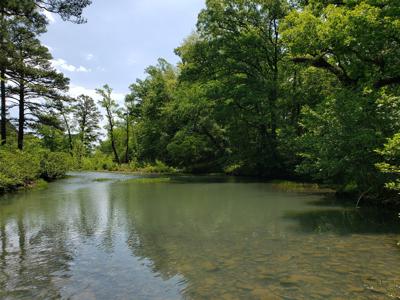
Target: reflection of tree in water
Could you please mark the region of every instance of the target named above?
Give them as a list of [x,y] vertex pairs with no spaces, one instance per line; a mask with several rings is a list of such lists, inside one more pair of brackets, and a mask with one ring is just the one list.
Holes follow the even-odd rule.
[[[398,276],[395,270],[388,274],[385,265],[393,265],[400,266],[392,252],[387,252],[387,243],[378,236],[352,236],[359,233],[375,233],[388,234],[400,232],[386,216],[380,219],[378,213],[337,208],[323,209],[310,206],[309,210],[303,208],[300,212],[281,216],[268,201],[261,199],[254,202],[243,201],[246,197],[246,190],[241,194],[240,190],[202,191],[191,186],[189,195],[173,185],[147,186],[134,185],[126,188],[125,194],[129,201],[117,201],[118,209],[124,216],[128,236],[127,243],[134,254],[150,262],[150,267],[165,279],[180,275],[184,277],[186,286],[182,292],[189,298],[218,298],[229,296],[257,299],[268,296],[291,296],[301,299],[307,295],[318,298],[323,298],[327,295],[348,296],[358,290],[357,297],[371,296],[364,287],[368,285],[388,284],[384,288],[394,288],[386,281],[391,276]],[[376,254],[383,260],[384,264],[375,264],[368,250],[376,246]],[[367,274],[376,274],[376,281],[368,281]],[[347,239],[340,238],[337,233],[352,235]]]
[[0,298],[12,297],[18,299],[53,299],[61,297],[60,291],[63,286],[67,285],[70,275],[70,265],[74,258],[74,251],[77,245],[81,244],[94,235],[99,228],[98,207],[95,207],[99,200],[93,198],[94,196],[86,190],[78,190],[69,195],[62,194],[57,197],[51,194],[42,197],[40,193],[32,192],[22,195],[9,196],[14,201],[3,202],[0,211],[0,240],[1,244],[0,263]]
[[[127,291],[141,291],[129,288],[130,283],[142,285],[149,295],[146,285],[151,278],[158,276],[165,280],[174,278],[158,289],[162,292],[174,289],[176,281],[183,278],[181,289],[184,297],[220,299],[224,297],[254,299],[276,296],[300,299],[323,298],[323,294],[335,295],[342,299],[343,295],[368,298],[369,294],[351,294],[368,283],[376,287],[379,280],[388,286],[387,278],[399,278],[400,262],[397,255],[388,243],[392,234],[400,232],[396,224],[389,222],[390,218],[371,211],[343,209],[334,206],[326,207],[315,202],[307,206],[299,199],[293,199],[293,194],[279,193],[268,194],[265,185],[239,184],[134,184],[122,183],[111,185],[98,185],[93,189],[81,189],[58,198],[50,194],[44,199],[37,199],[32,192],[29,198],[19,197],[11,203],[0,203],[0,298],[55,298],[80,292],[90,281],[100,296],[125,291],[99,290],[106,281]],[[106,258],[122,252],[122,261],[109,262],[108,266],[122,267],[124,271],[115,270],[98,279],[96,272],[103,272],[102,262],[92,265],[92,256]],[[144,261],[153,272],[141,278],[134,259],[126,252],[124,238],[130,253]],[[373,283],[364,277],[374,273]],[[158,290],[157,281],[153,281],[151,289]],[[133,262],[132,268],[124,266]],[[387,266],[393,267],[389,272]]]
[[[224,193],[215,193],[194,187],[182,190],[177,186],[154,185],[156,186],[136,185],[127,188],[125,195],[131,201],[124,201],[118,202],[120,212],[125,214],[128,237],[127,243],[135,255],[150,260],[153,271],[160,274],[165,280],[177,275],[183,275],[189,286],[185,293],[190,296],[192,291],[198,292],[203,289],[204,296],[212,291],[208,296],[216,297],[227,290],[222,287],[227,281],[227,277],[231,276],[232,284],[239,284],[235,281],[239,276],[234,272],[249,271],[247,265],[256,264],[251,260],[261,253],[279,249],[282,245],[282,241],[276,240],[280,233],[279,225],[274,226],[274,222],[265,202],[259,201],[257,206],[238,199],[246,196],[246,191],[233,190],[225,189]],[[267,245],[266,240],[275,239],[274,244]],[[213,289],[205,289],[205,283],[213,287]]]
[[27,218],[24,211],[20,211],[15,217],[5,218],[1,216],[0,226],[1,230],[1,274],[0,281],[1,289],[0,298],[12,297],[17,299],[50,298],[55,298],[60,297],[58,283],[52,279],[55,272],[66,272],[68,269],[68,264],[72,259],[71,255],[68,251],[65,243],[66,237],[62,234],[65,229],[63,224],[57,224],[55,227],[33,226],[32,222]]
[[384,211],[371,208],[367,209],[360,209],[350,208],[346,209],[334,208],[330,209],[310,210],[308,211],[287,213],[285,217],[290,220],[296,221],[296,223],[293,227],[294,230],[306,233],[322,233],[326,232],[346,235],[353,234],[400,234],[400,225],[396,213],[392,211]]
[[96,209],[93,205],[93,201],[89,201],[90,199],[90,190],[85,190],[79,191],[75,194],[75,198],[78,203],[79,207],[79,222],[76,223],[80,236],[89,237],[93,236],[97,227],[98,218],[97,220],[96,215]]

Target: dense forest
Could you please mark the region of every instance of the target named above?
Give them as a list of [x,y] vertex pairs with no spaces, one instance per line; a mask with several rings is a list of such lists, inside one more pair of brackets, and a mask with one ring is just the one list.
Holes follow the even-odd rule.
[[332,185],[339,191],[382,202],[397,199],[400,181],[400,1],[393,0],[207,0],[205,8],[200,12],[196,29],[175,51],[181,60],[176,66],[162,59],[146,69],[146,77],[133,82],[123,104],[112,98],[112,89],[107,84],[97,90],[100,102],[86,95],[73,98],[68,95],[69,79],[52,67],[50,51],[40,43],[39,36],[46,31],[47,21],[42,10],[59,14],[64,20],[79,23],[86,22],[82,15],[90,0],[8,0],[1,3],[0,61],[1,81],[1,118],[0,191],[29,184],[37,178],[52,179],[63,175],[69,169],[168,172],[176,170],[193,173],[223,173],[235,175],[258,176],[271,179],[288,178]]

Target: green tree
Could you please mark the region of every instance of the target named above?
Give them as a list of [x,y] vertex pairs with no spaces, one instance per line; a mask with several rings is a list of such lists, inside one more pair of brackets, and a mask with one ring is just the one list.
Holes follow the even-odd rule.
[[0,131],[1,143],[3,146],[6,142],[7,131],[6,128],[7,120],[6,107],[6,95],[7,67],[11,65],[8,58],[13,56],[14,52],[13,42],[9,40],[10,29],[10,23],[15,23],[16,19],[25,23],[29,31],[34,35],[43,33],[46,30],[47,20],[45,16],[42,12],[44,10],[60,15],[63,20],[68,20],[75,23],[83,23],[86,21],[82,15],[84,8],[91,4],[91,0],[6,0],[2,0],[0,6],[0,93],[0,103],[1,107],[0,118]]
[[206,2],[206,7],[199,15],[197,39],[195,36],[176,51],[182,57],[182,80],[206,84],[209,89],[208,93],[210,100],[217,102],[218,109],[222,110],[224,119],[220,119],[219,126],[227,129],[232,152],[231,160],[236,164],[241,165],[243,170],[249,173],[263,175],[273,175],[281,172],[281,167],[278,150],[278,129],[280,122],[278,111],[279,100],[281,96],[280,86],[283,80],[285,59],[284,46],[280,39],[280,25],[289,8],[286,1],[252,1],[230,0],[210,0]]
[[[9,79],[14,85],[9,87],[10,94],[17,94],[17,98],[19,111],[18,126],[18,147],[21,151],[23,147],[24,131],[27,121],[40,121],[44,104],[41,99],[53,100],[62,98],[62,93],[67,92],[69,80],[51,66],[51,61],[52,57],[47,48],[41,45],[39,40],[35,36],[29,29],[23,21],[19,21],[14,24],[11,27],[13,33],[11,39],[15,48],[16,52],[11,59],[11,63],[12,67],[7,72]],[[32,117],[26,120],[27,110]]]
[[108,85],[104,85],[103,88],[97,89],[96,88],[96,92],[103,98],[98,102],[106,111],[106,116],[108,124],[106,127],[111,143],[112,148],[114,155],[115,160],[119,165],[120,160],[116,146],[116,142],[114,133],[114,129],[116,126],[116,118],[118,115],[119,107],[116,101],[112,97],[112,89]]
[[137,116],[136,130],[138,145],[138,154],[140,159],[147,162],[153,162],[157,159],[164,161],[168,159],[168,152],[166,147],[171,139],[171,131],[165,114],[164,113],[166,105],[173,100],[177,77],[175,68],[163,59],[159,59],[157,66],[151,66],[146,69],[147,77],[143,80],[139,80],[130,86],[131,92],[128,96],[135,104],[135,108],[134,112]]
[[72,154],[73,148],[73,138],[72,129],[73,121],[71,117],[74,111],[74,106],[76,101],[77,100],[70,97],[67,97],[63,99],[63,100],[59,98],[55,100],[52,106],[56,115],[58,115],[61,120],[62,125],[64,129],[64,133],[66,131],[68,142],[68,148],[71,154]]
[[317,179],[341,184],[346,189],[350,188],[360,193],[379,193],[384,179],[374,166],[381,160],[375,149],[380,149],[387,138],[391,137],[399,130],[383,117],[380,106],[384,95],[398,95],[397,86],[399,82],[399,38],[398,13],[400,6],[399,1],[388,1],[384,2],[365,0],[361,1],[306,1],[300,9],[293,10],[286,18],[283,27],[283,39],[287,44],[291,59],[295,63],[320,69],[335,78],[337,83],[331,87],[320,104],[303,110],[301,123],[304,134],[299,140],[301,157],[304,159],[297,169],[304,174],[308,174]]
[[100,128],[99,123],[101,119],[101,114],[95,103],[94,99],[89,96],[85,95],[80,95],[76,100],[72,108],[74,119],[77,125],[78,136],[80,143],[84,146],[86,155],[91,153],[93,149],[94,145],[98,140],[100,135],[99,130]]

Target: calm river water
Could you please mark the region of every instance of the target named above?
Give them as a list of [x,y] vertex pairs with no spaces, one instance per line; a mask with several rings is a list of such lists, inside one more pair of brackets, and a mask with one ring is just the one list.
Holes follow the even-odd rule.
[[358,210],[336,204],[331,196],[320,193],[283,191],[268,183],[241,181],[231,179],[202,177],[188,177],[159,182],[133,179],[134,176],[102,173],[76,173],[70,178],[53,183],[45,190],[29,191],[0,197],[0,299],[268,299],[400,299],[400,248],[396,245],[400,238],[400,223],[396,213],[385,213],[372,210]]

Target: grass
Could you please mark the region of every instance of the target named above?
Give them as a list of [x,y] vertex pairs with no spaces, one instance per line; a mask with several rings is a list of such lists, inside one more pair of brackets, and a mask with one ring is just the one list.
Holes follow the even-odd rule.
[[147,184],[164,183],[172,181],[171,180],[171,178],[167,177],[154,177],[152,178],[133,178],[128,181],[134,183]]
[[314,183],[308,183],[298,182],[283,180],[274,180],[276,181],[272,181],[272,183],[273,187],[282,190],[286,191],[307,192],[321,191],[324,192],[333,192],[333,190],[327,187],[319,185],[320,184]]
[[48,182],[42,179],[38,179],[35,183],[34,185],[34,189],[44,189],[48,187]]

